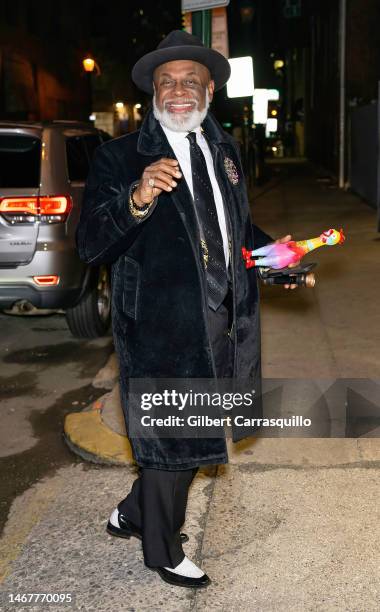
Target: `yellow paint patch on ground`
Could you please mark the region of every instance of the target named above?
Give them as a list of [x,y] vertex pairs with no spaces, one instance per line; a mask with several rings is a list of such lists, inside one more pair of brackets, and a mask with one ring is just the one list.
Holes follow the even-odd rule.
[[102,420],[100,411],[96,410],[89,412],[71,413],[66,416],[64,424],[64,432],[69,441],[73,446],[83,450],[84,452],[95,456],[100,461],[103,459],[105,463],[122,464],[130,464],[134,463],[131,446],[127,438],[114,432],[105,425]]

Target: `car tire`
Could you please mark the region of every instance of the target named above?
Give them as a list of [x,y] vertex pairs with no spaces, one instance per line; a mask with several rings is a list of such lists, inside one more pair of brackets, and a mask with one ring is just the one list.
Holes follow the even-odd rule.
[[110,327],[111,315],[111,292],[110,273],[107,266],[100,266],[91,272],[88,285],[80,301],[74,306],[66,310],[66,320],[69,328],[73,336],[79,338],[97,338],[105,335]]

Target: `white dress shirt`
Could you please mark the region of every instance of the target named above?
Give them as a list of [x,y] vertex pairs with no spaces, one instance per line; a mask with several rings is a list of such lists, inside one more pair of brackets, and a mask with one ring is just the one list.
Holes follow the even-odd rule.
[[[219,224],[223,241],[224,254],[227,268],[229,263],[229,259],[228,238],[224,206],[222,197],[215,173],[212,156],[207,142],[202,133],[200,126],[193,130],[196,134],[197,143],[202,150],[206,161],[209,176],[213,190]],[[190,150],[190,142],[186,137],[189,132],[175,132],[160,124],[172,148],[179,163],[184,178],[186,181],[193,199],[194,197],[191,165]]]

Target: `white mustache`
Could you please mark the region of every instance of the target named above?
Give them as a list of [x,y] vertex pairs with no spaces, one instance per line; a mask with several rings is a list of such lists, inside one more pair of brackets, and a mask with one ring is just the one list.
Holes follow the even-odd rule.
[[[162,111],[159,110],[156,103],[156,95],[154,92],[153,101],[153,112],[156,119],[164,126],[173,131],[183,132],[184,131],[190,131],[201,125],[207,114],[210,102],[207,87],[205,90],[205,99],[206,97],[205,108],[201,111],[199,111],[199,101],[194,99],[172,100],[166,100],[163,104]],[[181,106],[190,103],[193,108],[189,108],[187,113],[176,113],[168,111],[168,106],[173,105]]]

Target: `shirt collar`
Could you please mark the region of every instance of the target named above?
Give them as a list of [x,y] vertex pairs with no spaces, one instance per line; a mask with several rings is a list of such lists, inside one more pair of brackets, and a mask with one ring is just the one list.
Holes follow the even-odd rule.
[[[183,142],[189,132],[185,131],[177,132],[179,131],[174,131],[168,128],[160,123],[161,126],[170,144],[174,144],[178,143]],[[196,132],[198,138],[200,136],[203,130],[202,130],[201,126],[199,126],[190,131]]]

